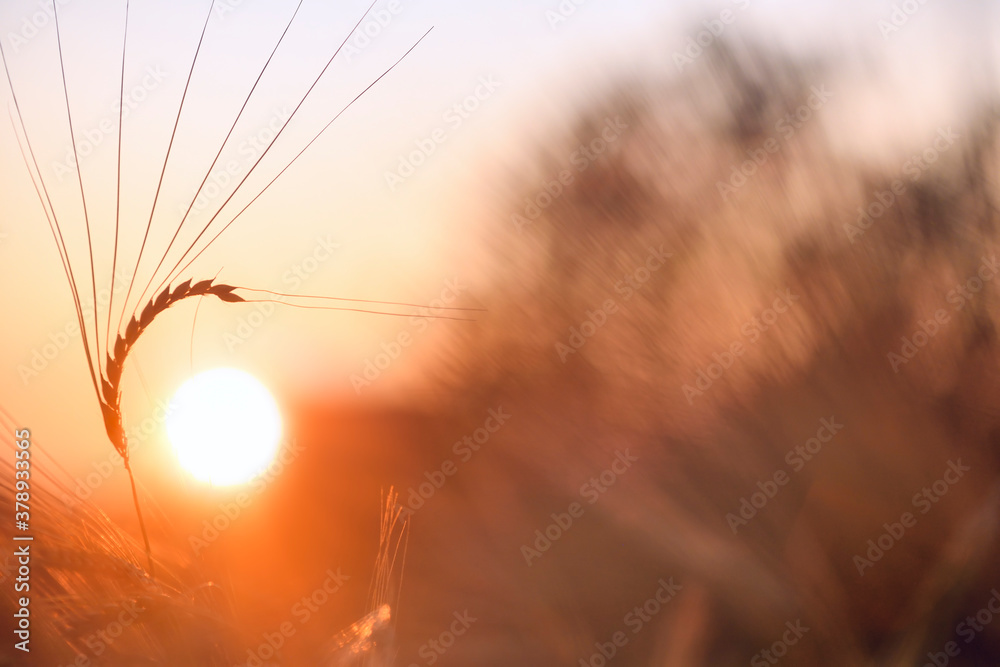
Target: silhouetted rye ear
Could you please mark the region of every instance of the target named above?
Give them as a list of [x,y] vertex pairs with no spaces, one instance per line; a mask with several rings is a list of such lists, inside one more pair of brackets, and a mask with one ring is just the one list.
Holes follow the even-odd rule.
[[[331,297],[289,295],[265,290],[251,290],[206,279],[195,283],[191,279],[169,286],[229,228],[348,109],[406,58],[430,34],[430,29],[346,105],[236,214],[204,244],[198,245],[232,199],[237,195],[296,115],[348,41],[375,6],[371,4],[323,66],[288,117],[247,172],[162,279],[147,300],[146,295],[159,276],[184,225],[245,110],[303,5],[300,0],[253,84],[167,246],[130,311],[130,301],[148,241],[184,107],[216,3],[210,1],[174,121],[134,271],[123,299],[113,347],[111,324],[115,293],[112,283],[106,322],[103,354],[96,307],[92,331],[88,332],[78,281],[50,193],[25,126],[20,102],[12,79],[6,54],[0,42],[0,56],[12,97],[11,119],[24,163],[46,216],[72,296],[90,375],[109,439],[122,459],[129,475],[135,507],[146,551],[150,574],[154,575],[154,564],[130,464],[128,441],[123,424],[120,383],[127,357],[143,332],[169,307],[190,297],[214,297],[226,303],[270,301],[300,308],[349,311],[395,316],[410,316],[414,314],[357,308],[289,303],[272,297],[278,296],[419,308],[423,305]],[[116,212],[112,276],[116,275],[119,253],[121,194],[124,76],[127,53],[130,3],[125,0],[119,113]],[[76,165],[80,164],[67,82],[58,4],[52,4],[66,117]],[[76,179],[84,214],[89,262],[89,276],[93,301],[97,305],[96,272],[87,196],[79,166]],[[234,293],[238,288],[271,295],[264,298],[245,298]],[[443,319],[466,319],[423,313],[419,316]],[[122,332],[122,325],[128,312],[130,319]],[[457,308],[440,308],[434,310],[474,310]]]

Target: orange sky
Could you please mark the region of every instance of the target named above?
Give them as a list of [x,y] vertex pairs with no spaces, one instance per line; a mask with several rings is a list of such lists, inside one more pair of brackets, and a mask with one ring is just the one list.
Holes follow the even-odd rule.
[[[429,303],[457,278],[474,301],[493,177],[522,156],[568,108],[620,73],[643,69],[670,70],[670,44],[683,44],[681,28],[694,13],[645,0],[586,4],[563,24],[551,25],[544,11],[554,3],[512,2],[463,3],[452,1],[399,4],[395,15],[384,1],[376,4],[386,24],[368,45],[338,59],[246,186],[254,195],[340,108],[433,25],[427,41],[331,128],[183,278],[209,278],[281,291]],[[76,322],[53,244],[8,123],[0,131],[0,180],[4,205],[0,227],[0,308],[6,326],[0,351],[0,401],[56,451],[72,476],[85,474],[110,454],[77,335],[63,336]],[[124,408],[132,425],[143,423],[192,371],[232,364],[257,375],[286,404],[319,391],[354,396],[349,378],[403,331],[431,341],[435,334],[406,319],[212,303],[201,307],[191,351],[193,303],[184,304],[157,319],[134,352],[126,371]],[[212,18],[181,122],[149,241],[150,254],[139,269],[144,285],[181,212],[296,3],[245,1]],[[134,4],[124,85],[132,102],[125,123],[121,246],[125,275],[133,268],[189,65],[208,3],[189,0],[170,4],[170,13],[138,0]],[[123,2],[103,0],[61,5],[67,72],[78,143],[96,144],[82,162],[94,239],[98,289],[109,285],[113,247],[118,73]],[[17,1],[0,7],[0,29],[31,137],[61,218],[86,302],[90,300],[85,236],[75,173],[66,167],[69,144],[53,23],[36,3]],[[307,3],[220,162],[242,179],[282,118],[288,114],[367,3]],[[766,26],[774,11],[799,12],[799,20],[829,27],[835,11],[824,5],[805,11],[780,2],[761,2],[746,21]],[[391,188],[385,176],[439,129],[443,138],[416,173]],[[140,470],[173,465],[159,431],[135,458]],[[447,110],[478,92],[477,109],[457,117]],[[186,229],[198,230],[207,218],[195,216]],[[107,311],[99,310],[102,336]],[[34,360],[38,375],[25,373]]]

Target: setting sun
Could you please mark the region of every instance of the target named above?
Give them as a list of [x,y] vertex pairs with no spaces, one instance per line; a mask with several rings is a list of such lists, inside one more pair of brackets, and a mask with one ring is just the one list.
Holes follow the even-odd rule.
[[282,426],[276,403],[264,385],[248,373],[236,369],[222,368],[204,372],[190,379],[179,388],[171,403],[167,426],[167,433],[182,467],[197,479],[215,485],[232,485],[249,481],[272,460],[278,449]]

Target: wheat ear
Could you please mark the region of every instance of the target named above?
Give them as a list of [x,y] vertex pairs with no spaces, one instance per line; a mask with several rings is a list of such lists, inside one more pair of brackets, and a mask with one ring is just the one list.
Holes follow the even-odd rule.
[[130,479],[134,503],[138,516],[151,576],[155,574],[148,537],[139,505],[134,477],[130,465],[128,444],[123,425],[121,406],[121,392],[120,385],[124,364],[131,350],[141,335],[158,315],[181,300],[192,297],[214,296],[225,302],[244,302],[243,298],[232,293],[237,287],[224,284],[214,284],[211,279],[192,284],[190,279],[172,289],[169,286],[147,304],[138,317],[133,316],[124,333],[118,335],[113,350],[107,353],[105,376],[101,380],[101,408],[108,437],[117,451],[122,457]]

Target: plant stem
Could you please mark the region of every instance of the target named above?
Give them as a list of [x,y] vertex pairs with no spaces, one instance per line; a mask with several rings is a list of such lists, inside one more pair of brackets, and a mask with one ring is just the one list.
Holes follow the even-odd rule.
[[155,580],[155,570],[151,553],[150,545],[139,503],[135,481],[128,454],[126,453],[124,457],[124,466],[129,476],[133,499],[138,518],[147,557],[148,566],[150,577]]

